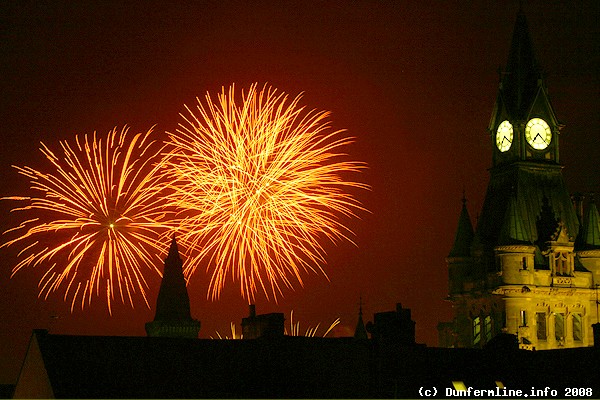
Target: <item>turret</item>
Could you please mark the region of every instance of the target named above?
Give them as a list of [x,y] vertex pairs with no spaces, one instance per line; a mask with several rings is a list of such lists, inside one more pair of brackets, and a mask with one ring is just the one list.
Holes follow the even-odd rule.
[[449,291],[450,295],[463,292],[464,287],[464,282],[470,278],[472,262],[471,255],[471,245],[474,237],[474,233],[469,214],[466,205],[467,201],[463,193],[462,208],[459,218],[454,243],[452,248],[446,260],[449,271]]
[[505,215],[495,251],[496,262],[498,270],[501,274],[501,279],[503,284],[533,284],[533,277],[535,246],[528,240],[529,236],[523,223],[523,218],[516,203],[516,198],[513,194],[510,199]]

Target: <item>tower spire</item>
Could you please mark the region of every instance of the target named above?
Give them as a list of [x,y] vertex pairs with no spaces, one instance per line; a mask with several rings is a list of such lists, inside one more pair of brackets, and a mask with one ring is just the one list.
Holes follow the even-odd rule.
[[182,267],[183,263],[180,257],[176,240],[175,235],[173,235],[168,255],[165,260],[164,266],[163,277],[157,298],[155,320],[146,324],[146,333],[150,336],[190,337],[197,338],[200,327],[200,321],[191,318],[190,303]]
[[502,83],[503,99],[506,106],[510,114],[516,119],[524,119],[537,93],[539,81],[541,77],[541,70],[536,60],[527,22],[524,12],[520,9],[517,15],[507,64]]

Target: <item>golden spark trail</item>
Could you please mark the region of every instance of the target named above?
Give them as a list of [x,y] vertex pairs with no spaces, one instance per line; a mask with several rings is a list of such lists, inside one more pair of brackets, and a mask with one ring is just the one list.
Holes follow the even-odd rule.
[[108,309],[112,312],[112,303],[116,296],[134,306],[134,294],[139,294],[148,307],[146,273],[155,273],[161,275],[156,266],[161,264],[160,257],[165,254],[166,248],[159,239],[161,232],[167,228],[164,197],[161,192],[159,168],[163,144],[153,139],[152,131],[130,135],[126,126],[120,131],[114,129],[105,137],[92,136],[75,137],[74,143],[65,141],[60,143],[62,152],[58,156],[42,142],[40,150],[51,165],[52,174],[28,167],[15,166],[19,173],[29,178],[34,197],[7,197],[2,200],[21,200],[27,205],[11,210],[33,218],[26,219],[18,226],[3,233],[20,235],[4,243],[1,247],[19,245],[23,247],[19,254],[20,261],[13,269],[12,275],[27,267],[40,267],[45,271],[39,283],[40,295],[46,297],[64,286],[64,300],[71,298],[71,311],[79,300],[82,308],[91,302],[93,295],[106,297]]
[[322,267],[325,263],[325,250],[321,243],[323,239],[333,242],[348,240],[352,233],[343,223],[343,219],[356,216],[355,211],[364,210],[348,189],[366,189],[364,184],[346,178],[367,168],[365,164],[348,160],[342,149],[354,140],[343,135],[343,131],[331,131],[328,112],[305,111],[299,104],[301,95],[290,101],[286,95],[266,87],[260,92],[255,84],[237,100],[233,85],[227,93],[224,88],[215,102],[208,93],[204,103],[199,99],[195,110],[189,108],[175,133],[170,133],[169,151],[165,158],[166,180],[172,182],[173,188],[168,201],[180,210],[177,218],[178,238],[187,250],[186,276],[192,276],[200,265],[206,266],[211,277],[208,297],[218,298],[227,281],[239,282],[242,296],[251,302],[258,291],[277,299],[285,288],[293,288],[295,283],[303,284],[303,274],[308,271],[325,273]]

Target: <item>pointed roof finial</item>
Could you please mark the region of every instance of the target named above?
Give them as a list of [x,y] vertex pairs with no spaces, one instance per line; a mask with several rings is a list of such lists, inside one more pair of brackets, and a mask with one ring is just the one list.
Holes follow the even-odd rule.
[[359,314],[361,317],[363,313],[362,312],[362,307],[363,303],[362,299],[362,295],[360,295],[359,300]]
[[173,234],[169,250],[167,258],[171,258],[175,257],[179,258],[179,254],[178,247],[176,240],[175,234]]

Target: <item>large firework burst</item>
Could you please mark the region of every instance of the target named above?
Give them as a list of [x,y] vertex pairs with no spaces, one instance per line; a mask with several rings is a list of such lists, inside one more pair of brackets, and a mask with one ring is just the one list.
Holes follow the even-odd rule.
[[45,297],[65,285],[64,301],[71,297],[71,310],[80,299],[82,308],[91,302],[93,295],[106,297],[109,313],[113,299],[117,298],[134,306],[134,293],[139,293],[148,307],[145,273],[149,270],[161,274],[156,266],[165,250],[158,239],[165,215],[163,198],[159,194],[160,189],[158,169],[163,144],[152,139],[152,130],[131,136],[126,127],[119,131],[115,128],[105,137],[92,136],[75,137],[74,143],[60,142],[62,152],[58,156],[42,142],[40,150],[50,163],[51,174],[28,167],[15,167],[19,173],[29,178],[34,196],[3,198],[27,202],[24,206],[11,210],[23,213],[25,220],[18,226],[4,233],[20,235],[1,246],[21,245],[20,260],[13,270],[13,275],[25,267],[39,267],[45,270],[39,284],[41,296]]
[[293,288],[295,283],[303,284],[302,276],[305,271],[324,272],[325,250],[321,243],[325,239],[336,242],[352,235],[342,222],[363,207],[350,193],[350,188],[367,188],[364,184],[346,179],[366,167],[363,163],[347,160],[341,149],[353,141],[341,131],[332,131],[328,122],[329,112],[305,111],[304,107],[299,107],[300,95],[290,101],[286,95],[268,87],[258,91],[256,83],[237,100],[233,86],[219,94],[216,103],[207,93],[204,104],[199,98],[195,112],[189,107],[177,132],[169,134],[171,150],[165,159],[168,179],[173,182],[174,191],[169,200],[183,211],[178,215],[179,239],[187,250],[188,260],[185,273],[189,278],[201,264],[207,267],[210,277],[209,297],[218,298],[227,280],[239,282],[242,296],[251,301],[258,290],[277,299],[283,288]]

